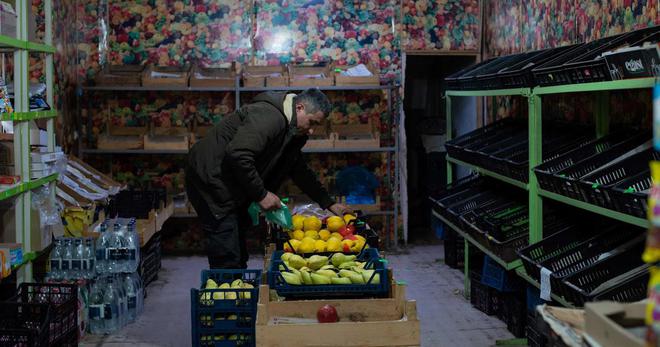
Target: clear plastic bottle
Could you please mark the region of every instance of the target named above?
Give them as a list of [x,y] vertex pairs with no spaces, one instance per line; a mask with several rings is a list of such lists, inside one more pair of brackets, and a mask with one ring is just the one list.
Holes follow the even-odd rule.
[[89,331],[93,334],[101,334],[105,333],[105,319],[104,315],[105,311],[105,307],[103,285],[102,279],[98,279],[92,286],[89,298],[89,308],[88,313],[89,323]]
[[144,287],[140,274],[136,272],[135,271],[134,276],[138,290],[139,295],[138,296],[138,308],[137,315],[138,317],[143,313],[144,309],[144,300],[145,296]]
[[107,249],[109,242],[110,235],[107,230],[107,223],[102,223],[100,227],[100,231],[101,235],[96,242],[96,272],[101,275],[108,272],[108,254]]
[[78,279],[83,278],[83,259],[84,247],[81,238],[77,238],[72,240],[73,246],[72,248],[73,258],[71,258],[71,270],[69,278],[74,280]]
[[84,261],[83,268],[85,269],[84,278],[87,279],[93,279],[96,274],[95,261],[95,257],[94,244],[92,238],[84,239],[85,246],[84,244],[84,250],[83,257]]
[[66,239],[64,242],[61,265],[62,273],[62,279],[67,280],[72,278],[72,264],[73,256],[74,252],[72,244],[71,239]]
[[118,274],[115,278],[117,289],[118,287],[121,310],[120,319],[122,327],[128,324],[129,317],[128,312],[128,297],[123,276]]
[[62,243],[62,239],[58,237],[55,241],[55,244],[51,252],[50,257],[50,269],[49,278],[56,280],[63,279],[62,266],[61,268],[63,250]]
[[104,333],[112,333],[116,331],[121,327],[120,322],[120,308],[119,293],[116,287],[115,282],[111,277],[107,277],[103,286],[104,290],[103,302],[104,306]]
[[118,273],[123,271],[124,260],[124,253],[123,255],[125,241],[120,233],[120,224],[114,224],[113,230],[110,234],[108,245],[108,273]]
[[137,319],[138,313],[139,287],[138,289],[137,284],[136,278],[135,280],[136,273],[130,273],[123,276],[124,283],[124,287],[126,292],[127,300],[127,323],[133,323]]
[[131,219],[127,225],[126,238],[128,250],[128,262],[126,272],[136,272],[140,262],[140,241],[139,236],[136,231],[136,226],[135,219]]

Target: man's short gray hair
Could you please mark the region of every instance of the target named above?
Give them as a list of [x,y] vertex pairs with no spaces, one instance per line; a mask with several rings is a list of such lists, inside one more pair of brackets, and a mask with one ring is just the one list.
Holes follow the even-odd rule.
[[317,88],[312,88],[306,90],[301,93],[297,94],[293,101],[294,105],[300,103],[304,105],[307,113],[312,114],[316,113],[319,111],[323,112],[324,117],[328,117],[332,109],[332,105],[329,100],[327,96]]

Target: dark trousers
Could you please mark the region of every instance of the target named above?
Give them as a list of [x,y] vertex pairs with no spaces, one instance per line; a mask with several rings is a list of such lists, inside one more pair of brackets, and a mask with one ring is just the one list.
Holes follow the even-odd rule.
[[216,218],[213,214],[205,201],[201,196],[193,183],[187,180],[186,185],[186,189],[189,200],[195,209],[202,226],[203,231],[207,242],[206,251],[208,258],[210,269],[246,269],[249,256],[247,249],[243,224],[243,214],[232,211],[223,216]]

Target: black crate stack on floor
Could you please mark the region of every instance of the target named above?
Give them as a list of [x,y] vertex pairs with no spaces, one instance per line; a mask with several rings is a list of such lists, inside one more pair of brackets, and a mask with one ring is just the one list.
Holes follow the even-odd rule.
[[158,278],[158,271],[160,270],[162,262],[161,233],[157,232],[145,246],[141,248],[141,253],[140,264],[138,268],[138,272],[141,277],[145,288]]

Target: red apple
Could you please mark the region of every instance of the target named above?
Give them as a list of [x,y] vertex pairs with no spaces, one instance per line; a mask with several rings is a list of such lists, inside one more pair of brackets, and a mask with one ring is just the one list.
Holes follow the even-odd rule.
[[327,305],[322,306],[317,312],[317,319],[319,323],[331,323],[338,322],[338,315],[336,310],[335,307],[325,304]]

